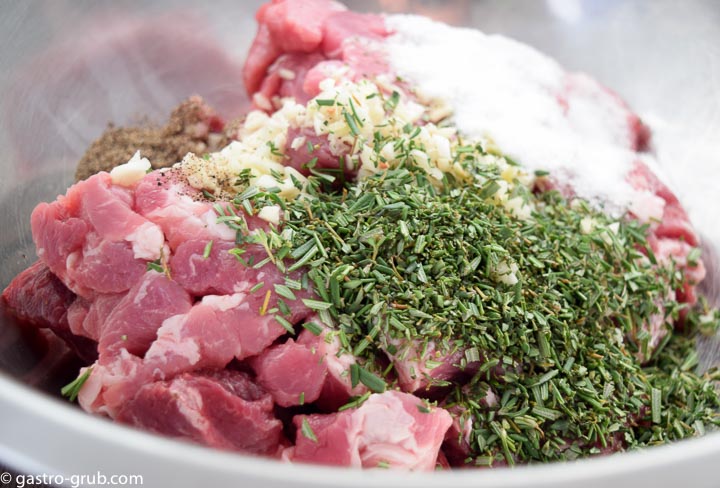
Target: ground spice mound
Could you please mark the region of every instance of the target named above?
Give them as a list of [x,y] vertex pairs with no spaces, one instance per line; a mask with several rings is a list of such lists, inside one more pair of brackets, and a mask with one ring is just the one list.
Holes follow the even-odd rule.
[[226,124],[199,96],[193,96],[174,109],[166,125],[162,126],[147,124],[125,127],[118,127],[110,124],[105,132],[95,141],[90,146],[79,162],[74,176],[77,182],[101,171],[109,171],[114,167],[129,160],[136,151],[141,151],[141,155],[149,159],[154,169],[171,166],[180,161],[189,151],[199,155],[209,152],[217,151],[229,143],[236,124]]

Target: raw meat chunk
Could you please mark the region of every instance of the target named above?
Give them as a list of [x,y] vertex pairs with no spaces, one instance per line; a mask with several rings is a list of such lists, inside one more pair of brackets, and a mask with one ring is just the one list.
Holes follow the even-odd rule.
[[143,355],[157,336],[157,331],[166,319],[175,315],[186,313],[190,310],[192,303],[189,295],[180,285],[163,274],[151,270],[145,274],[114,307],[111,313],[104,316],[104,322],[99,342],[99,350],[101,354],[116,351],[121,347],[136,355]]
[[258,107],[269,111],[272,107],[270,102],[274,96],[291,96],[300,102],[305,102],[318,93],[318,83],[327,77],[339,77],[351,80],[391,72],[380,47],[380,40],[389,34],[383,18],[377,15],[349,12],[341,4],[327,0],[277,0],[261,7],[256,16],[259,25],[257,34],[247,58],[243,73],[246,88]]
[[50,329],[58,336],[84,361],[91,362],[97,358],[97,343],[93,340],[75,335],[72,331],[69,322],[69,310],[78,298],[39,260],[14,278],[2,294],[2,304],[17,318],[36,327]]
[[340,352],[340,345],[337,337],[325,328],[318,336],[307,330],[302,331],[296,343],[292,338],[283,344],[273,346],[252,360],[252,365],[257,374],[258,383],[272,394],[277,404],[285,407],[314,402],[324,410],[333,411],[347,402],[351,396],[363,394],[367,389],[362,384],[352,387],[349,374],[350,366],[356,362],[352,355]]
[[[388,391],[381,394],[374,394],[356,410],[326,415],[297,416],[293,421],[298,429],[296,445],[288,450],[283,456],[294,461],[361,467],[371,467],[386,466],[392,468],[415,470],[432,470],[435,466],[443,439],[452,422],[449,413],[441,408],[429,408],[424,401],[412,395],[396,391]],[[308,426],[312,434],[308,435]],[[306,424],[305,433],[302,425]]]
[[231,371],[221,371],[213,373],[184,374],[166,382],[151,383],[142,387],[134,398],[124,405],[117,416],[118,421],[140,427],[153,432],[194,441],[208,446],[256,454],[272,455],[277,452],[282,438],[282,423],[274,417],[272,399],[244,373]]

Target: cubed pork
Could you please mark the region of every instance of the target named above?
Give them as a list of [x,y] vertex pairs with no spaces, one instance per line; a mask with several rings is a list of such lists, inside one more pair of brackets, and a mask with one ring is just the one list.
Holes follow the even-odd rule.
[[246,373],[225,370],[220,372],[184,374],[169,381],[161,381],[144,385],[133,399],[124,404],[116,419],[121,422],[140,427],[149,431],[173,437],[194,441],[208,446],[256,454],[276,455],[282,439],[282,423],[274,417],[272,398],[260,387],[253,383]]
[[359,384],[353,388],[349,374],[350,366],[355,363],[355,358],[350,354],[341,352],[339,341],[335,334],[324,328],[320,334],[316,335],[309,330],[303,330],[296,343],[292,338],[284,343],[269,348],[251,362],[256,373],[259,384],[272,394],[277,404],[286,407],[308,403],[315,403],[324,410],[332,412],[347,402],[351,396],[359,396],[366,391],[365,385]]
[[244,70],[245,86],[258,107],[267,110],[272,108],[270,101],[276,96],[291,96],[301,102],[305,102],[318,93],[320,81],[326,78],[356,79],[390,72],[380,48],[380,40],[389,34],[382,17],[377,15],[348,12],[343,5],[329,0],[276,0],[261,7],[256,16],[259,25],[257,34],[247,58]]
[[74,334],[70,325],[70,317],[67,310],[79,299],[48,268],[44,263],[38,261],[15,277],[2,294],[2,304],[12,314],[24,322],[36,327],[50,329],[57,335],[82,359],[88,362],[94,361],[97,357],[97,342],[91,338],[84,337]]
[[441,408],[429,407],[426,402],[412,395],[396,391],[388,391],[381,394],[373,394],[359,408],[326,415],[299,415],[294,420],[297,431],[296,445],[288,449],[283,456],[288,459],[295,461],[367,468],[382,467],[413,470],[434,470],[440,447],[452,420],[449,413]]

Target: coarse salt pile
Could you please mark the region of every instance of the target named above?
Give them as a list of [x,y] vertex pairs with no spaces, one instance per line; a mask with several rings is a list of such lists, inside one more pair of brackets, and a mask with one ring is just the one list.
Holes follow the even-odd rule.
[[395,34],[385,41],[391,66],[418,90],[418,95],[447,101],[453,114],[453,122],[463,135],[485,139],[529,170],[546,170],[571,185],[577,195],[621,213],[639,196],[625,178],[634,161],[641,159],[652,166],[651,157],[635,153],[629,140],[625,107],[591,80],[581,75],[573,75],[571,82],[587,96],[572,98],[568,104],[558,98],[568,93],[568,76],[554,60],[528,46],[503,36],[487,35],[477,30],[452,27],[419,16],[391,15],[385,20]]

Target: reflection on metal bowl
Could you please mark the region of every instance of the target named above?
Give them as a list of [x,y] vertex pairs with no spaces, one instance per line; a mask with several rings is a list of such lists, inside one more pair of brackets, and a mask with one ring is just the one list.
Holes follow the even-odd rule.
[[[0,21],[0,79],[0,145],[4,149],[0,167],[0,286],[35,261],[28,216],[37,202],[54,198],[72,182],[75,164],[87,146],[111,122],[123,124],[144,118],[161,121],[174,105],[191,94],[200,94],[228,118],[249,106],[241,80],[242,58],[254,34],[253,13],[261,2],[218,2],[200,7],[188,1],[163,1],[139,8],[120,1],[111,7],[89,2],[32,2],[7,6]],[[647,451],[559,465],[427,475],[353,471],[290,465],[218,452],[145,434],[87,415],[56,397],[60,387],[75,376],[79,363],[53,335],[27,328],[0,314],[0,462],[28,473],[140,473],[148,485],[162,485],[172,478],[174,486],[234,484],[274,486],[467,486],[643,486],[674,486],[692,479],[695,486],[715,486],[712,467],[720,451],[720,434]],[[519,38],[558,58],[568,68],[587,71],[620,92],[656,130],[655,148],[700,231],[707,236],[704,248],[709,274],[702,292],[720,306],[720,264],[715,251],[720,243],[720,213],[715,212],[717,182],[720,177],[720,144],[711,138],[720,128],[718,87],[712,82],[720,77],[720,65],[714,62],[720,42],[720,9],[711,1],[674,2],[564,1],[521,3],[497,0],[444,2],[382,0],[378,2],[348,2],[359,10],[411,11]],[[702,367],[719,363],[720,342],[714,338],[701,341]]]

